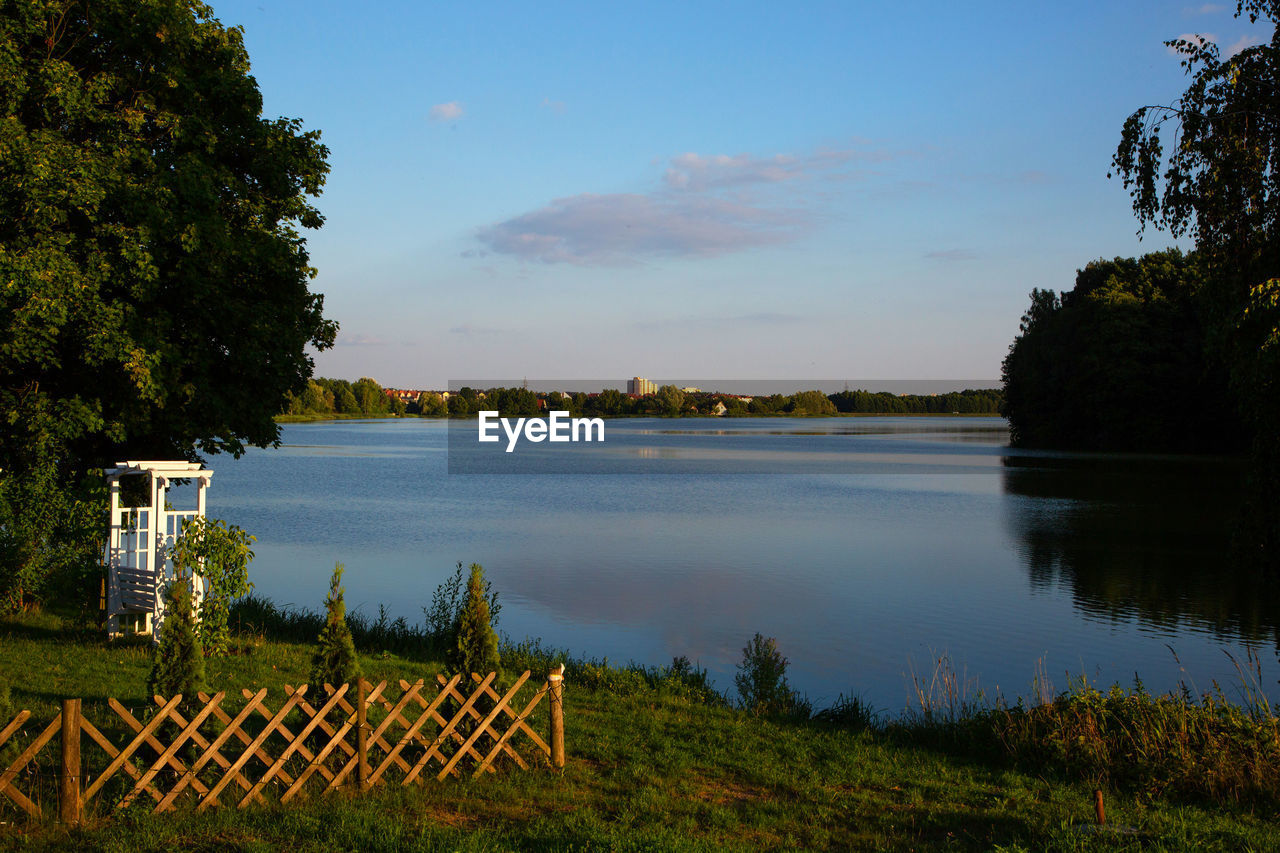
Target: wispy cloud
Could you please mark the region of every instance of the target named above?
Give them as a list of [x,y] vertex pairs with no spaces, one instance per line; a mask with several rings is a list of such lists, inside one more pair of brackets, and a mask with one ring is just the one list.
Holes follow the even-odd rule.
[[1249,48],[1265,43],[1265,39],[1254,35],[1244,35],[1225,49],[1226,57],[1231,57]]
[[946,262],[955,262],[972,260],[976,258],[976,254],[969,249],[956,249],[936,250],[925,253],[924,258]]
[[489,250],[533,261],[590,265],[625,265],[647,256],[705,257],[784,241],[798,236],[807,223],[803,214],[714,197],[625,194],[582,194],[555,200],[543,208],[479,230],[478,238]]
[[842,165],[852,159],[853,153],[849,151],[818,152],[802,158],[784,154],[759,159],[746,154],[705,156],[695,153],[686,153],[673,157],[664,175],[665,184],[671,189],[685,191],[702,191],[764,183],[776,183],[787,181]]
[[540,104],[541,108],[549,110],[556,114],[563,114],[566,110],[566,105],[563,101],[553,100],[549,98],[544,98]]
[[1189,7],[1184,10],[1185,14],[1190,15],[1205,15],[1214,14],[1225,11],[1226,7],[1220,4],[1211,3],[1207,3],[1197,7]]
[[464,109],[460,103],[456,101],[445,102],[447,103],[436,104],[430,108],[429,116],[432,121],[442,122],[455,121],[461,118],[464,114]]
[[[1176,38],[1179,40],[1201,45],[1211,43],[1221,48],[1225,57],[1230,58],[1251,47],[1266,43],[1266,37],[1255,34],[1245,34],[1224,48],[1218,36],[1212,33],[1184,33]],[[1174,46],[1170,45],[1166,49],[1171,55],[1178,56],[1182,55]]]
[[384,339],[376,336],[363,334],[351,334],[340,332],[335,342],[335,346],[341,347],[346,346],[358,347],[375,346],[385,346],[388,342]]
[[785,242],[804,235],[816,220],[806,209],[822,204],[823,192],[809,189],[781,194],[774,189],[784,184],[797,187],[810,181],[828,182],[849,177],[849,163],[892,159],[893,154],[872,149],[853,148],[838,150],[825,149],[802,155],[781,154],[772,156],[679,154],[667,161],[660,186],[643,193],[584,193],[553,200],[544,207],[480,229],[476,237],[487,251],[533,261],[587,265],[629,265],[650,257],[707,257]]

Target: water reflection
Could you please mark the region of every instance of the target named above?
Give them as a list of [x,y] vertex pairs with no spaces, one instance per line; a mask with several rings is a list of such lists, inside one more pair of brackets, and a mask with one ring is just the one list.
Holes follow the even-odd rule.
[[1007,522],[1026,567],[1033,592],[1068,591],[1077,609],[1094,618],[1118,621],[1137,617],[1144,623],[1168,630],[1180,627],[1208,632],[1220,639],[1280,642],[1280,608],[1271,589],[1255,572],[1233,564],[1230,537],[1240,509],[1244,469],[1232,460],[1158,457],[1017,455],[1005,457],[1002,473]]

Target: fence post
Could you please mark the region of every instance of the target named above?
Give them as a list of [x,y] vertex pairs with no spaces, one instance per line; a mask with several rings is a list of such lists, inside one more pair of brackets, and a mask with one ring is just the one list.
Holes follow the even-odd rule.
[[363,791],[368,789],[370,772],[368,760],[368,742],[367,699],[369,683],[361,676],[356,683],[357,761],[357,781],[359,790]]
[[81,819],[81,759],[80,755],[81,707],[81,699],[76,698],[62,700],[61,727],[61,771],[59,777],[59,820],[66,825],[78,825]]
[[561,769],[565,766],[564,722],[563,711],[563,680],[564,666],[562,662],[557,669],[550,672],[548,676],[550,707],[550,724],[551,758],[553,766]]

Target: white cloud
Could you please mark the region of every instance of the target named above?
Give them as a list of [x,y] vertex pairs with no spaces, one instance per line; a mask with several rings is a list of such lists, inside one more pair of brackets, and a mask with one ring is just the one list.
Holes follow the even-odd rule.
[[1244,35],[1227,48],[1225,52],[1228,58],[1236,55],[1248,48],[1252,47],[1265,43],[1265,39],[1254,35]]
[[[824,190],[812,188],[812,178],[830,182],[853,177],[847,166],[852,162],[888,160],[898,156],[885,151],[848,149],[825,149],[802,155],[781,154],[768,156],[684,153],[671,158],[663,175],[663,186],[644,193],[581,194],[557,199],[541,208],[478,230],[477,239],[490,252],[549,263],[620,265],[634,263],[645,257],[706,257],[789,241],[805,234],[813,221],[802,209],[823,203]],[[771,188],[785,184],[806,187],[785,195]]]
[[463,116],[464,110],[461,104],[456,101],[453,101],[434,105],[430,109],[429,116],[431,120],[441,122],[458,120]]
[[533,261],[590,265],[615,265],[632,263],[647,256],[707,257],[787,241],[804,232],[807,222],[798,212],[772,209],[736,201],[692,195],[636,194],[582,194],[555,200],[543,208],[482,229],[476,236],[491,251]]

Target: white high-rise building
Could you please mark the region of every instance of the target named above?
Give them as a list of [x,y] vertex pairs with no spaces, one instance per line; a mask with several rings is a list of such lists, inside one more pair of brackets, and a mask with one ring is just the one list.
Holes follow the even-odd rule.
[[655,394],[657,389],[656,384],[651,381],[641,377],[635,377],[627,381],[627,394],[643,395]]

